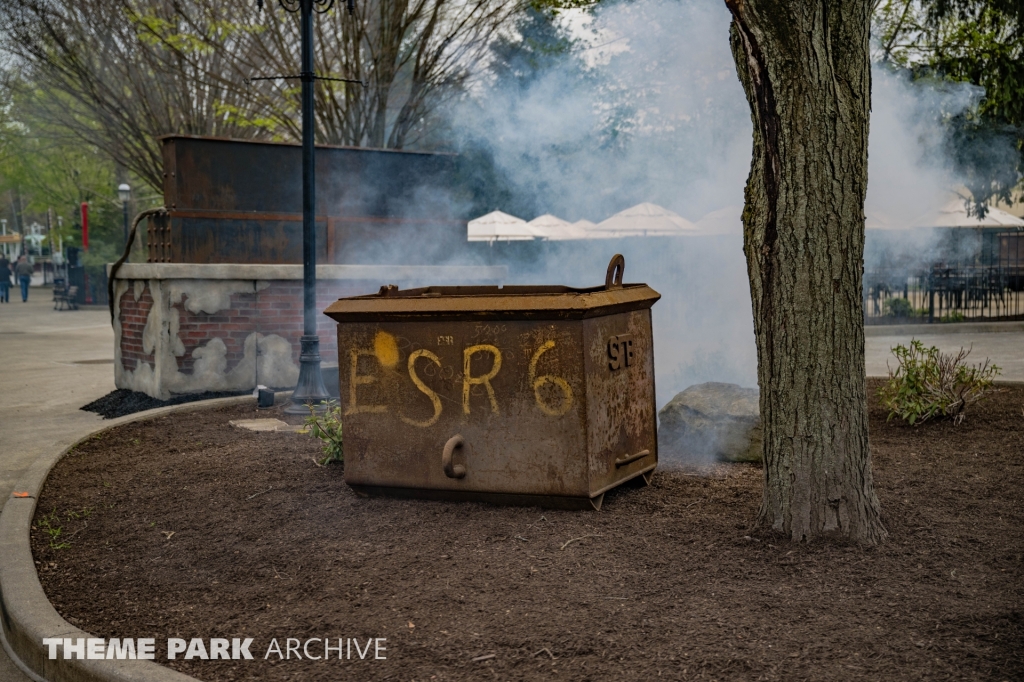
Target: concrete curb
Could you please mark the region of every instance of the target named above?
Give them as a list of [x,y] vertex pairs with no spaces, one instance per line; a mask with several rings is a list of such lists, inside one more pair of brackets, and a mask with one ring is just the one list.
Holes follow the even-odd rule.
[[174,413],[242,404],[255,399],[251,396],[238,396],[158,408],[111,420],[63,450],[39,457],[19,480],[15,490],[28,493],[29,497],[13,497],[7,500],[0,515],[0,612],[0,639],[13,662],[35,682],[199,682],[193,678],[151,661],[141,660],[109,660],[49,659],[47,648],[42,643],[43,637],[88,638],[94,636],[65,621],[48,601],[37,575],[30,545],[30,531],[38,497],[48,474],[55,464],[79,444],[101,432],[129,423],[148,420]]
[[953,334],[1024,332],[1024,321],[1011,321],[1007,322],[969,322],[896,325],[865,325],[865,337],[927,336]]

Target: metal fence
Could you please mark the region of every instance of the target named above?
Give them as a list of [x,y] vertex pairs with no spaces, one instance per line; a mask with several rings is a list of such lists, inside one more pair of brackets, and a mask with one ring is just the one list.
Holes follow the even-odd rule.
[[936,263],[926,269],[910,272],[901,268],[865,271],[864,283],[864,307],[867,324],[968,321],[973,320],[1024,320],[1024,233],[1012,232],[992,235],[978,255],[969,260],[952,263]]

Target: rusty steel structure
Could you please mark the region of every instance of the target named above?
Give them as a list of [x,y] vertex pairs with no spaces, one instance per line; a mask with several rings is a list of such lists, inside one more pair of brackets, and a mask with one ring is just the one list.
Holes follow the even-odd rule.
[[384,286],[378,294],[340,299],[324,311],[338,323],[339,380],[345,435],[345,479],[358,492],[421,498],[467,500],[562,508],[599,509],[605,492],[631,479],[647,483],[658,463],[651,307],[661,296],[645,284],[622,284],[624,259],[619,254],[610,263],[604,286],[582,289],[561,286],[435,287],[405,290]]
[[[150,218],[147,227],[148,261],[160,263],[248,263],[295,264],[303,262],[302,149],[299,145],[179,135],[161,137],[164,167],[163,194],[167,215]],[[423,239],[440,249],[454,250],[465,243],[465,217],[454,215],[445,194],[454,185],[455,155],[317,145],[316,150],[316,260],[320,263],[364,263],[380,244]],[[419,263],[414,249],[405,264],[434,264],[426,254]]]

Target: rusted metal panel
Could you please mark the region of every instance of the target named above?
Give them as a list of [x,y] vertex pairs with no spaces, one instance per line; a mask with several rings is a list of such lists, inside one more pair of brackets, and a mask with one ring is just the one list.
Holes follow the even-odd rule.
[[152,215],[148,218],[147,233],[148,262],[155,263],[170,262],[171,254],[171,232],[169,216],[165,213]]
[[[190,218],[181,217],[172,212],[170,216],[173,239],[178,254],[187,254],[191,262],[209,263],[214,262],[279,264],[301,263],[302,237],[301,215],[296,221],[257,217],[251,220],[227,219],[217,218],[215,227],[211,228],[209,218]],[[321,219],[315,223],[316,231],[317,261],[321,263],[332,263],[327,257],[327,220]]]
[[[297,145],[187,136],[163,136],[164,204],[169,210],[167,225],[160,227],[163,240],[152,262],[301,263],[301,148]],[[455,155],[340,147],[320,146],[316,147],[318,214],[318,261],[325,263],[358,263],[361,254],[379,252],[366,246],[397,239],[424,238],[435,246],[456,248],[464,239],[465,222],[453,214],[454,203],[447,198],[455,168]]]
[[588,319],[584,323],[584,357],[588,388],[587,434],[591,484],[594,490],[602,492],[643,470],[657,460],[657,442],[655,429],[648,426],[656,423],[656,404],[651,313],[650,308]]
[[385,287],[377,295],[340,299],[325,311],[338,322],[339,382],[345,434],[345,481],[358,490],[373,493],[596,509],[605,491],[637,476],[647,477],[657,465],[656,421],[650,308],[661,296],[644,284],[621,284],[621,258],[617,281],[610,276],[605,286],[582,290],[559,286],[435,287],[402,291]]

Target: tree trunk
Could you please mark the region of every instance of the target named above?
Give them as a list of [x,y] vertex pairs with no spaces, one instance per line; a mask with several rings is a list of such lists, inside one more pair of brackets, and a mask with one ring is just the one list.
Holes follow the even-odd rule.
[[757,522],[799,541],[832,535],[875,544],[886,537],[872,480],[867,427],[862,288],[870,84],[869,35],[870,3],[860,0],[725,0],[732,14],[731,42],[737,70],[747,96],[753,119],[753,158],[745,194],[744,240],[756,333],[766,487]]

